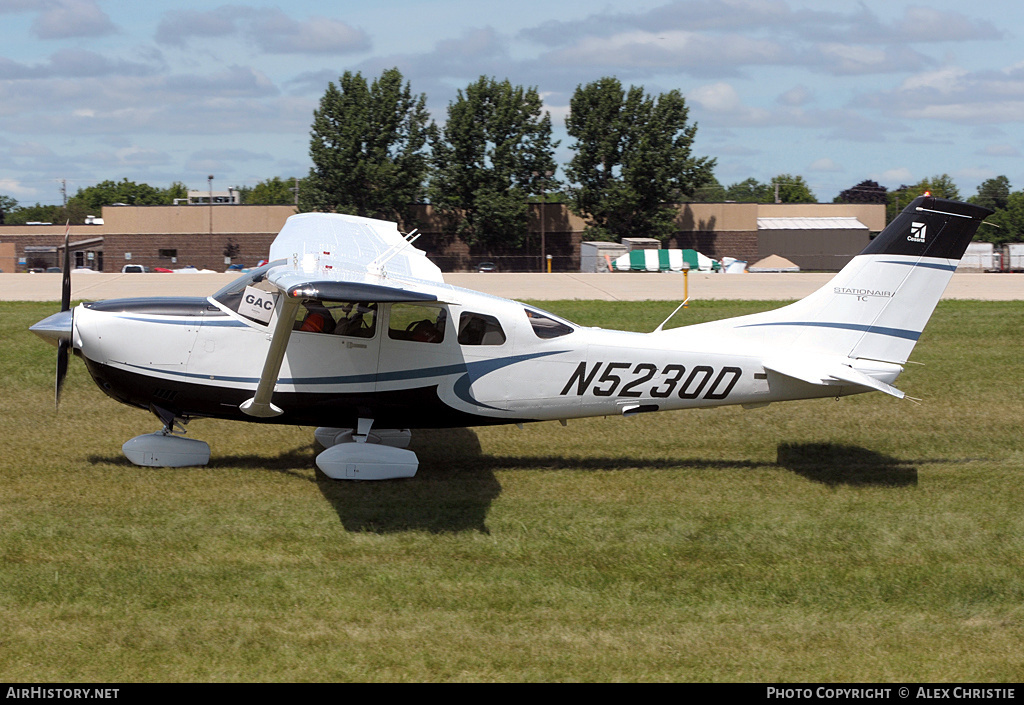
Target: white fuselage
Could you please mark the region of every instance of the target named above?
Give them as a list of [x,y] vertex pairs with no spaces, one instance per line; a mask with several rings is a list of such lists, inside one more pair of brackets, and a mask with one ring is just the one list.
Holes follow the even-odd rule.
[[[437,297],[446,303],[423,305],[445,311],[443,339],[438,343],[396,338],[391,322],[394,303],[379,306],[372,335],[353,336],[297,331],[292,332],[274,393],[284,412],[277,422],[327,424],[322,417],[382,417],[409,428],[573,418],[732,404],[759,405],[780,400],[852,393],[864,389],[822,388],[766,372],[761,361],[773,353],[770,346],[737,338],[731,345],[728,333],[700,334],[701,325],[645,334],[572,326],[520,303],[442,284]],[[146,300],[124,300],[123,305],[79,306],[74,315],[74,346],[87,361],[98,383],[118,399],[141,406],[163,405],[179,416],[221,416],[238,418],[238,403],[256,390],[276,317],[263,324],[243,316],[212,298],[162,309],[147,307]],[[503,334],[484,343],[462,344],[456,328],[465,315],[482,314],[497,322]],[[562,334],[542,338],[532,322],[538,315]],[[405,394],[419,389],[419,397]]]

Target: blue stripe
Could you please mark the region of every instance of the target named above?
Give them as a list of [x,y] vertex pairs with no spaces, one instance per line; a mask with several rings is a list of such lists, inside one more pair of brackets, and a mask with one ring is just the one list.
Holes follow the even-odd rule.
[[830,322],[802,322],[791,321],[787,322],[780,322],[753,324],[739,327],[786,326],[817,327],[834,329],[853,330],[915,341],[919,339],[921,332],[903,329],[881,327],[862,324]]
[[883,263],[935,269],[945,271],[954,271],[958,268],[956,264],[953,265],[935,262],[922,262],[894,261],[887,260],[879,262]]
[[121,319],[165,325],[173,325],[201,327],[250,327],[239,321],[232,319],[228,319],[221,321],[216,321],[197,317],[189,319],[169,319],[165,317],[157,318],[146,318],[125,315],[117,317]]
[[[528,354],[434,367],[354,375],[323,377],[293,378],[280,378],[276,383],[296,386],[317,385],[343,385],[406,380],[422,380],[455,374],[464,373],[467,380],[471,375],[473,381],[503,367],[539,357],[561,354],[568,351],[553,351]],[[223,376],[167,370],[127,363],[122,363],[129,367],[148,372],[155,372],[197,380],[255,384],[259,382],[259,377],[245,377]],[[458,395],[465,400],[480,405],[469,397],[468,390],[469,384],[459,384]]]

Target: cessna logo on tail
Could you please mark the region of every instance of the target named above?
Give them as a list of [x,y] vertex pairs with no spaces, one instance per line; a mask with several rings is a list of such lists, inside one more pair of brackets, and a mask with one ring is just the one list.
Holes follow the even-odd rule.
[[908,241],[921,243],[925,243],[926,233],[926,223],[920,222],[913,222],[911,228],[910,233],[907,238]]

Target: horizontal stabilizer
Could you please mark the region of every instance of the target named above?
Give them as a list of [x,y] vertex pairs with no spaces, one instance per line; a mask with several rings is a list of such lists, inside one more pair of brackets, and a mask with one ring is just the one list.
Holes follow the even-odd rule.
[[769,360],[762,363],[765,369],[811,384],[825,386],[841,386],[850,384],[880,391],[900,399],[904,398],[904,392],[841,361],[818,358],[803,359]]

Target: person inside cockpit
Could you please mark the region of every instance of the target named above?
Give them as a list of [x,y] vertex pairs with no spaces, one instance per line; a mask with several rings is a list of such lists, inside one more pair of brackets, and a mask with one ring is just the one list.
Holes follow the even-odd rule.
[[336,323],[329,310],[319,300],[307,300],[302,303],[306,310],[305,316],[298,329],[301,331],[323,333],[332,333],[336,327]]

